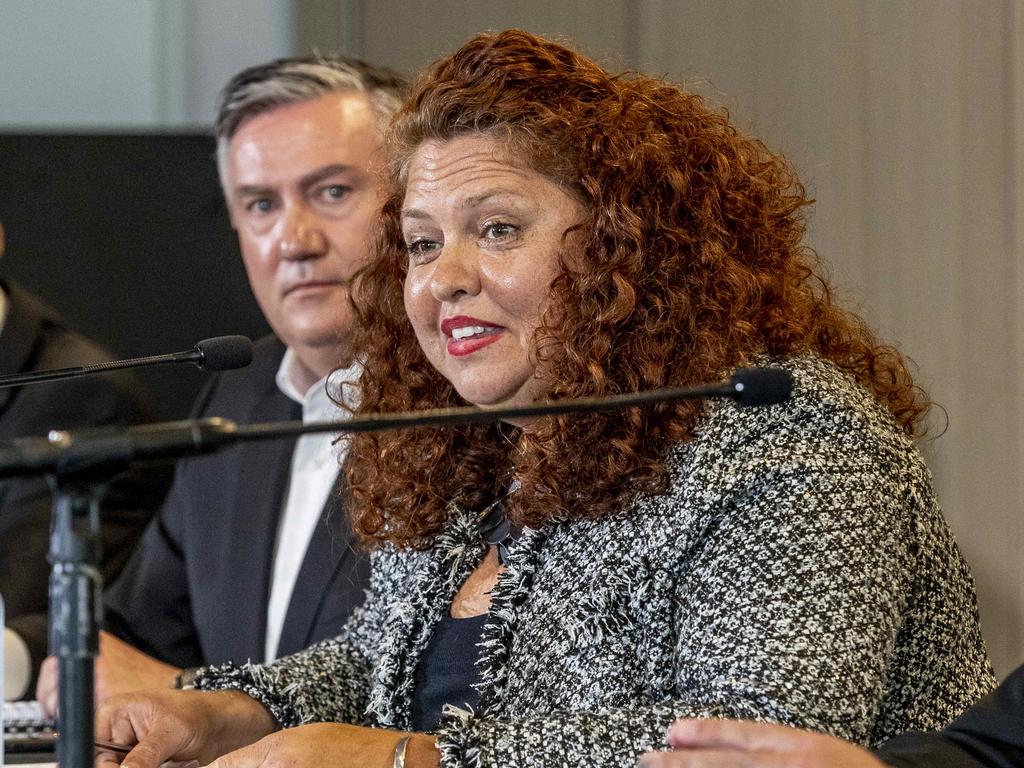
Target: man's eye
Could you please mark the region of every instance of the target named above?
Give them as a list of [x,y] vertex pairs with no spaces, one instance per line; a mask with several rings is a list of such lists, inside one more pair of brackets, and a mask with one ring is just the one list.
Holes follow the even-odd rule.
[[248,202],[245,207],[247,211],[255,213],[267,213],[271,211],[273,207],[273,202],[267,198],[258,198]]
[[345,185],[336,184],[334,185],[328,185],[321,190],[321,197],[330,201],[338,201],[343,199],[351,192],[351,188]]

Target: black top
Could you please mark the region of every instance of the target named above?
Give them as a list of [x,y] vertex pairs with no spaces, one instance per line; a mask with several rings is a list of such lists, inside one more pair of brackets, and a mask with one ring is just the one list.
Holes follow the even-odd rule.
[[432,732],[439,727],[443,705],[450,704],[463,708],[476,708],[479,702],[479,693],[473,686],[479,679],[479,670],[476,665],[480,654],[479,643],[487,614],[458,620],[447,615],[443,618],[426,648],[416,670],[412,707],[413,729],[419,732]]
[[878,755],[889,765],[905,768],[1018,768],[1024,765],[1024,666],[1011,674],[1002,685],[967,711],[942,731],[929,733],[913,732],[896,737],[878,748]]

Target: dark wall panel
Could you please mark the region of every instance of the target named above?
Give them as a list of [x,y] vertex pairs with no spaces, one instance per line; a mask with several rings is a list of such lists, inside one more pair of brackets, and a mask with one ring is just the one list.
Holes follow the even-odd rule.
[[[201,135],[16,135],[0,135],[0,218],[6,231],[7,249],[0,265],[0,274],[39,294],[76,327],[109,347],[119,357],[185,350],[200,339],[234,332],[257,337],[268,330],[249,290],[234,234],[230,228],[216,176],[213,138]],[[201,371],[179,367],[152,371],[143,378],[162,405],[162,417],[181,417],[206,377]]]

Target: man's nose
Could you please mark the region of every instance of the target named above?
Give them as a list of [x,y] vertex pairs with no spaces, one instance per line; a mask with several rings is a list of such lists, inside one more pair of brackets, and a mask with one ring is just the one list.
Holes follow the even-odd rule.
[[435,260],[430,282],[431,293],[438,301],[451,302],[462,296],[476,295],[480,290],[479,256],[476,248],[471,244],[456,241],[444,244],[440,253]]
[[320,257],[326,253],[327,241],[317,215],[304,205],[295,204],[288,207],[282,219],[278,241],[278,250],[281,257],[290,260],[301,260]]

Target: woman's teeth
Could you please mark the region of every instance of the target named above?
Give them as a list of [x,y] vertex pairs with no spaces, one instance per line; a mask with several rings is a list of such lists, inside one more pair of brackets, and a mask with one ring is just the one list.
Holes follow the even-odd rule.
[[495,329],[481,326],[466,326],[452,329],[452,338],[456,340],[464,339],[473,336],[482,334]]

